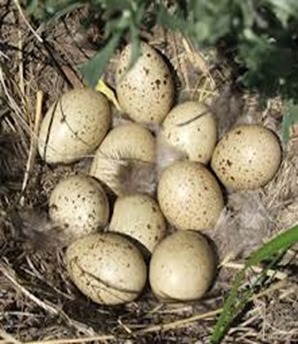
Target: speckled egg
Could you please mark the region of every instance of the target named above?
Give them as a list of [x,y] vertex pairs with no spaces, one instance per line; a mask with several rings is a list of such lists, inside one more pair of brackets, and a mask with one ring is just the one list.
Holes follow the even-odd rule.
[[71,279],[81,292],[98,304],[107,305],[116,305],[130,302],[136,299],[142,291],[145,285],[147,277],[147,269],[143,257],[137,248],[126,238],[118,234],[109,232],[107,233],[96,233],[79,239],[70,245],[66,252],[66,265]]
[[74,175],[66,178],[58,183],[51,194],[49,201],[49,215],[52,221],[57,225],[63,229],[62,236],[66,244],[78,238],[101,229],[108,224],[109,212],[109,206],[108,199],[105,192],[99,183],[91,177],[82,175]]
[[164,239],[156,248],[153,253],[150,263],[149,272],[149,279],[151,288],[156,297],[160,299],[164,302],[193,301],[202,297],[210,287],[215,275],[216,267],[216,256],[208,242],[202,235],[197,232],[191,231],[177,231]]
[[128,70],[131,60],[131,45],[129,44],[122,52],[120,56],[116,73],[116,92],[121,107],[128,115],[131,119],[144,124],[158,124],[162,121],[169,111],[173,103],[174,95],[174,82],[170,70],[162,57],[154,48],[141,41],[141,55],[132,68]]
[[158,243],[166,234],[166,223],[163,215],[156,201],[150,196],[143,194],[133,194],[120,197],[116,200],[109,228],[112,231],[125,234],[140,242],[149,252],[152,252],[155,247]]
[[104,183],[117,194],[120,192],[118,186],[117,176],[120,168],[130,161],[138,161],[152,164],[155,160],[156,146],[155,139],[149,130],[135,123],[126,123],[118,126],[111,130],[98,149],[96,153],[90,170],[90,174]]
[[69,163],[76,161],[95,151],[105,136],[111,124],[111,116],[110,107],[107,98],[102,94],[91,89],[84,88],[72,90],[64,94],[49,108],[42,122],[39,134],[38,143],[38,150],[41,157],[44,161],[50,164]]
[[168,221],[178,229],[189,230],[202,230],[213,227],[216,223],[224,205],[223,196],[220,187],[215,178],[203,164],[187,161],[182,161],[174,163],[164,170],[161,175],[158,186],[158,201],[162,211]]
[[279,167],[281,160],[281,148],[277,136],[270,130],[260,125],[241,125],[234,128],[223,137],[218,143],[213,154],[211,164],[212,168],[225,187],[235,190],[248,189],[254,189],[265,185],[273,178]]
[[169,112],[162,124],[160,136],[167,144],[186,154],[189,160],[203,163],[205,164],[209,162],[216,144],[217,138],[217,129],[215,117],[204,104],[193,101],[187,101],[176,106]]

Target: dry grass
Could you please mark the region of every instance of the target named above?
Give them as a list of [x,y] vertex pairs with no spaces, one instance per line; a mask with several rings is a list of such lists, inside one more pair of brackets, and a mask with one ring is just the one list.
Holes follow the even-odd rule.
[[[294,139],[285,154],[280,170],[273,181],[263,189],[253,192],[227,195],[227,208],[215,231],[209,233],[218,245],[221,264],[218,280],[205,299],[193,304],[167,305],[158,303],[147,289],[138,301],[124,306],[111,308],[98,306],[85,298],[71,283],[63,265],[63,252],[56,240],[55,229],[46,218],[48,194],[63,175],[85,170],[88,160],[69,166],[50,167],[41,162],[36,153],[36,139],[42,114],[51,102],[67,89],[83,85],[76,66],[93,53],[94,41],[86,40],[97,28],[90,28],[90,32],[82,32],[78,24],[85,12],[78,12],[55,25],[35,27],[27,20],[15,1],[0,1],[0,159],[1,165],[0,212],[0,344],[17,343],[37,344],[104,343],[208,343],[208,337],[219,313],[224,294],[228,291],[234,275],[242,266],[242,258],[271,237],[291,225],[298,223],[298,157]],[[279,133],[281,116],[279,100],[270,100],[266,109],[259,108],[256,97],[248,96],[235,91],[230,82],[230,70],[226,65],[215,60],[211,52],[203,53],[195,50],[189,41],[179,35],[156,29],[154,34],[145,36],[169,58],[175,70],[180,99],[196,99],[210,103],[218,118],[221,135],[237,121],[261,122]],[[269,271],[271,279],[266,288],[253,297],[245,314],[234,323],[224,343],[291,343],[298,339],[298,317],[297,280],[294,273],[298,269],[295,247],[277,271]],[[111,61],[105,79],[113,86],[113,70],[117,59],[117,55]],[[255,273],[261,267],[256,267],[246,279],[245,286],[249,287]]]

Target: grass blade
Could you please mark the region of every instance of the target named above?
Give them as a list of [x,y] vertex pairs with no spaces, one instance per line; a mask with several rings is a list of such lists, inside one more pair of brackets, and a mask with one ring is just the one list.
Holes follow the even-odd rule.
[[119,42],[121,36],[121,32],[116,32],[99,52],[96,53],[94,57],[87,62],[87,63],[80,67],[80,71],[88,83],[90,87],[94,88],[97,85],[98,81],[103,73],[106,66],[110,58],[113,54]]
[[285,147],[290,139],[290,131],[292,126],[296,123],[298,123],[298,105],[294,104],[290,101],[286,103],[285,109],[285,113],[283,117],[282,124],[282,138],[283,144]]
[[[252,254],[250,258],[246,262],[244,267],[236,276],[230,292],[223,305],[223,311],[218,319],[213,331],[210,342],[216,344],[220,343],[234,319],[237,315],[245,306],[254,292],[255,287],[261,283],[266,273],[266,271],[274,265],[286,251],[289,247],[298,242],[298,225],[289,229],[264,245]],[[275,256],[277,255],[269,265],[264,270],[251,288],[251,289],[245,292],[241,292],[239,289],[245,277],[247,270],[253,266],[258,264],[265,260],[270,259]]]

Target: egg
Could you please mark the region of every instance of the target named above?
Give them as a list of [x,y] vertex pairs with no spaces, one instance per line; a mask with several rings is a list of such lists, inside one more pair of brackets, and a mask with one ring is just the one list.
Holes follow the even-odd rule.
[[120,56],[116,73],[116,91],[119,103],[121,107],[127,114],[130,118],[137,122],[144,124],[159,124],[164,118],[172,107],[174,96],[174,82],[170,71],[162,56],[156,50],[142,41],[140,45],[141,55],[133,66],[129,69],[131,61],[131,54],[132,48],[131,44],[127,45]]
[[247,124],[238,126],[229,131],[218,143],[214,151],[211,162],[211,166],[215,173],[226,188],[234,190],[256,189],[265,185],[273,178],[279,167],[281,160],[281,148],[277,136],[270,130],[260,125],[252,125]]
[[105,136],[111,124],[111,113],[109,104],[107,99],[103,94],[86,88],[72,90],[62,95],[48,110],[41,124],[38,140],[38,150],[41,157],[47,164],[70,163],[76,161],[87,156],[91,153],[95,151]]
[[104,183],[116,194],[121,194],[121,187],[118,179],[121,168],[127,165],[130,161],[134,161],[144,163],[153,164],[155,160],[155,154],[156,148],[155,139],[149,130],[135,123],[126,123],[118,126],[111,130],[98,149],[93,160],[92,165],[90,170],[90,174]]
[[120,197],[116,200],[109,228],[112,231],[124,234],[136,240],[140,243],[151,253],[155,247],[166,234],[166,223],[163,215],[156,201],[150,196],[143,194],[133,194]]
[[62,229],[62,237],[64,242],[68,243],[80,237],[91,233],[103,228],[107,225],[109,217],[109,204],[107,196],[100,184],[95,180],[88,176],[80,175],[75,175],[66,178],[59,182],[51,193],[49,200],[49,216],[52,221]]
[[202,164],[189,161],[178,161],[166,168],[161,174],[157,190],[158,201],[162,211],[168,221],[178,229],[187,230],[202,230],[213,227],[216,223],[222,210],[224,205],[223,196],[218,182],[208,169]]
[[204,104],[193,101],[187,101],[174,107],[166,117],[162,124],[160,134],[160,138],[167,144],[186,154],[189,160],[203,163],[204,164],[208,163],[211,158],[217,139],[217,129],[215,117]]
[[154,251],[150,262],[149,271],[149,280],[151,288],[156,297],[165,302],[184,301],[193,301],[199,299],[207,292],[211,285],[215,275],[216,267],[216,256],[208,242],[202,235],[197,232],[191,231],[177,231],[164,239],[158,245]]
[[86,236],[75,241],[67,248],[65,260],[67,269],[71,279],[81,292],[95,302],[102,305],[117,305],[133,301],[140,295],[145,285],[147,277],[147,268],[140,252],[129,240],[119,234],[107,232],[108,233],[97,233]]

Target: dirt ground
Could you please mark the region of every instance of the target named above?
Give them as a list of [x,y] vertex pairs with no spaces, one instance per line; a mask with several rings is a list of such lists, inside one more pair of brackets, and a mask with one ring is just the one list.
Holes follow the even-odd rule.
[[[63,262],[64,251],[57,242],[55,228],[47,218],[48,196],[61,177],[79,172],[86,172],[90,163],[90,158],[68,166],[48,166],[39,157],[36,151],[36,139],[41,118],[51,103],[66,91],[83,85],[78,66],[92,56],[98,48],[102,35],[100,29],[94,25],[84,30],[80,24],[87,12],[79,10],[55,23],[37,25],[29,20],[14,1],[0,1],[0,250],[0,344],[17,343],[37,344],[96,343],[208,343],[208,339],[235,274],[243,267],[244,258],[271,238],[286,229],[298,223],[298,140],[294,131],[290,142],[283,150],[283,160],[277,175],[266,187],[254,191],[226,194],[226,207],[215,229],[207,233],[217,245],[220,263],[218,277],[210,292],[200,301],[190,304],[169,305],[157,302],[148,287],[137,301],[126,305],[112,308],[97,305],[82,295],[70,281]],[[212,51],[199,51],[185,38],[178,34],[157,28],[151,33],[143,33],[143,38],[164,54],[174,67],[177,90],[177,102],[186,99],[194,99],[208,103],[216,114],[219,125],[219,135],[223,135],[234,123],[261,123],[272,130],[280,137],[282,114],[280,99],[270,99],[264,107],[259,104],[257,95],[246,95],[232,85],[233,73],[224,61],[216,59]],[[298,322],[297,247],[293,247],[269,277],[262,290],[255,294],[242,314],[237,318],[225,338],[224,343],[298,343]],[[111,87],[115,86],[114,73],[118,50],[105,72],[105,80]],[[257,269],[248,274],[242,288],[248,288],[253,284]]]

